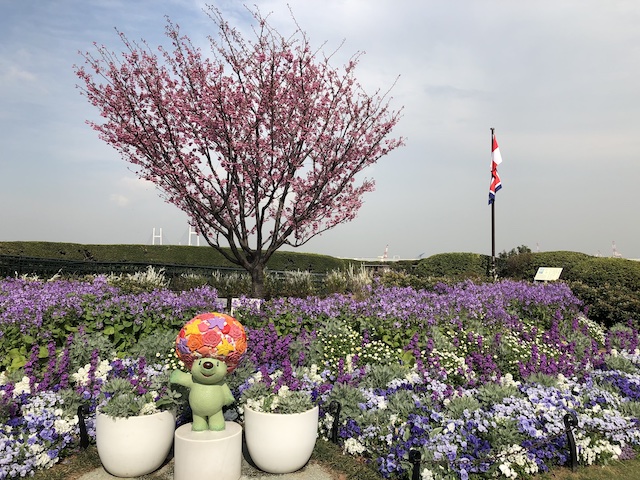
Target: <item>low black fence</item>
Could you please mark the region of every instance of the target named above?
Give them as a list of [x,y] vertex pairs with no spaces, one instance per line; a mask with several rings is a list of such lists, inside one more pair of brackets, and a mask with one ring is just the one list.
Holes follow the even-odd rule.
[[144,262],[106,262],[41,258],[18,256],[0,255],[0,276],[5,277],[11,277],[25,275],[51,276],[57,274],[66,275],[114,274],[143,272],[150,266],[156,269],[163,269],[166,276],[171,277],[192,273],[207,276],[216,271],[224,273],[242,273],[246,270],[237,268],[190,265],[167,264]]
[[[186,274],[200,275],[206,277],[216,272],[223,274],[246,273],[245,269],[229,267],[170,264],[146,262],[109,262],[57,259],[4,255],[0,255],[0,277],[4,278],[24,275],[51,276],[58,274],[65,276],[103,274],[121,274],[126,273],[131,274],[146,271],[150,266],[157,270],[163,269],[165,276],[171,278]],[[315,283],[324,280],[326,274],[310,273]],[[273,271],[269,270],[269,274],[279,278],[286,276],[286,271]]]

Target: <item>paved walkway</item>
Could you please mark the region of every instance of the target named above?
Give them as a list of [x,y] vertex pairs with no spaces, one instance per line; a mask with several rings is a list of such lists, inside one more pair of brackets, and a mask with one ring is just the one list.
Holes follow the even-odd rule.
[[[256,469],[244,459],[243,459],[241,476],[239,480],[339,480],[339,477],[331,473],[325,468],[317,463],[311,462],[304,467],[299,471],[287,474],[269,474]],[[156,472],[140,477],[136,477],[140,480],[173,480],[173,459]],[[101,467],[80,477],[78,480],[116,480],[121,477],[112,476]]]

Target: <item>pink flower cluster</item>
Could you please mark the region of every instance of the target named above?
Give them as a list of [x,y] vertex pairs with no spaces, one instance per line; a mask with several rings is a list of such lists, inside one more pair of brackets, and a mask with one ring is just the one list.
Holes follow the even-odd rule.
[[176,353],[189,370],[197,358],[213,358],[226,362],[228,374],[235,369],[247,348],[246,334],[243,326],[238,320],[226,314],[214,312],[209,312],[198,315],[185,324],[176,338]]

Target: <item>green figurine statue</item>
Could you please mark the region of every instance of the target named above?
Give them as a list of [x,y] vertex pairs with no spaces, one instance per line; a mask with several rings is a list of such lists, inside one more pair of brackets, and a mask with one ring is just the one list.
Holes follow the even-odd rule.
[[189,402],[193,416],[192,431],[203,431],[208,430],[221,431],[225,429],[225,421],[222,408],[234,402],[234,398],[230,389],[224,380],[227,373],[227,366],[225,362],[212,358],[201,358],[193,362],[190,374],[179,370],[174,370],[170,377],[170,382],[184,386],[190,389],[189,396]]
[[176,338],[176,355],[184,364],[186,371],[174,370],[170,377],[170,382],[190,388],[189,401],[193,415],[192,431],[204,431],[208,430],[221,431],[225,429],[225,419],[222,411],[223,407],[232,404],[234,400],[231,390],[225,382],[225,376],[236,368],[247,347],[246,334],[244,328],[238,320],[224,313],[209,312],[198,315],[185,324]]

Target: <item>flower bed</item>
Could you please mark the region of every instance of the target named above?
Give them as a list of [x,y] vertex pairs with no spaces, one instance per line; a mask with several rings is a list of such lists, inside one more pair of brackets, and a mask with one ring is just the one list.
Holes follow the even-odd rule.
[[[606,331],[589,320],[566,285],[503,281],[495,284],[462,283],[451,286],[440,285],[432,291],[375,287],[359,298],[336,294],[327,298],[279,299],[264,303],[260,309],[248,300],[236,313],[248,333],[248,353],[228,380],[237,400],[227,414],[242,413],[242,405],[251,390],[269,398],[263,409],[288,404],[294,392],[304,390],[321,409],[321,435],[330,438],[336,412],[329,407],[334,400],[341,404],[337,435],[345,454],[354,455],[374,464],[384,478],[401,478],[411,471],[410,451],[421,452],[421,478],[515,478],[567,463],[568,451],[563,418],[569,412],[579,418],[575,434],[580,462],[584,465],[633,456],[640,446],[640,359],[637,330],[625,324]],[[49,466],[77,448],[78,420],[74,413],[82,401],[95,411],[110,372],[121,372],[126,365],[141,365],[139,360],[114,359],[114,351],[134,348],[130,339],[113,346],[114,332],[122,322],[136,322],[141,315],[154,325],[154,334],[166,329],[167,344],[151,342],[147,352],[129,351],[147,356],[142,365],[162,372],[170,368],[167,357],[155,358],[155,352],[166,353],[185,318],[216,307],[216,292],[199,290],[174,295],[164,291],[126,296],[99,280],[89,283],[6,281],[0,285],[0,325],[4,334],[0,343],[15,348],[20,335],[34,338],[32,349],[23,353],[25,364],[13,360],[0,376],[0,479],[18,477]],[[112,351],[96,340],[109,328]],[[270,390],[250,389],[257,379],[268,379]],[[136,331],[137,339],[144,339],[149,326]],[[42,335],[48,324],[61,332]],[[86,421],[92,435],[93,417],[91,413]],[[41,295],[42,302],[29,303],[29,299]]]
[[0,350],[9,354],[0,359],[0,369],[20,367],[26,363],[31,347],[36,345],[40,348],[39,355],[44,358],[47,354],[47,344],[52,341],[57,349],[63,346],[70,332],[76,332],[81,325],[87,333],[96,332],[108,337],[117,351],[124,352],[137,342],[140,338],[155,332],[157,328],[179,330],[185,322],[204,309],[220,309],[223,305],[218,301],[216,289],[203,287],[179,293],[161,289],[135,294],[122,293],[119,289],[109,284],[106,277],[99,276],[90,281],[57,280],[48,282],[25,279],[7,279],[0,282]]

